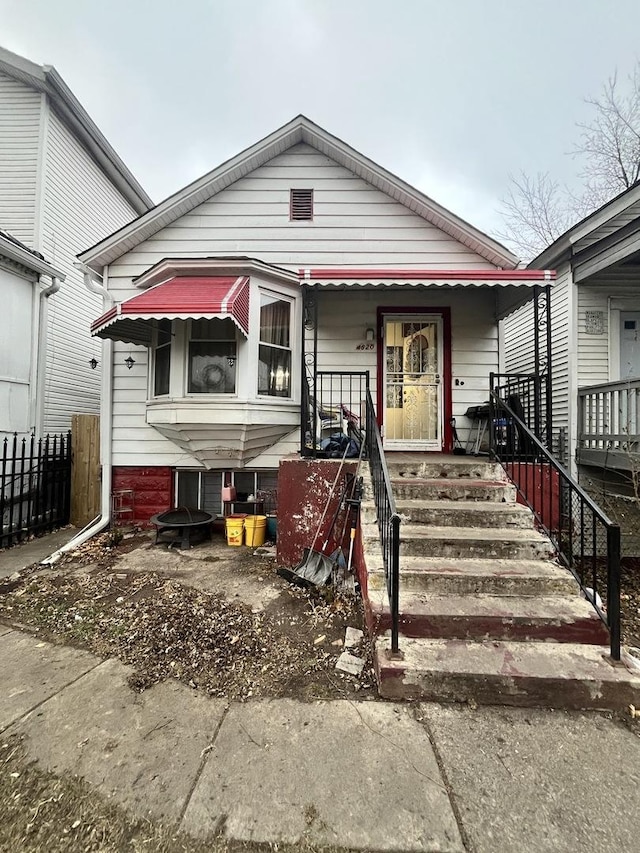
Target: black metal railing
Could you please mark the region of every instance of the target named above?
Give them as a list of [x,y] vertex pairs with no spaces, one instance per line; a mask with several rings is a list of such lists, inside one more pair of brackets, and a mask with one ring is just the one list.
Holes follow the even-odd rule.
[[490,373],[490,385],[509,406],[515,411],[517,415],[544,445],[551,448],[550,414],[548,410],[547,377],[536,373],[520,373],[512,374]]
[[342,455],[339,448],[332,450],[333,445],[343,436],[355,439],[359,444],[363,437],[363,428],[366,415],[366,398],[369,391],[369,372],[325,371],[317,371],[309,373],[303,382],[301,404],[301,455],[319,457],[335,454]]
[[572,572],[583,592],[609,630],[611,658],[620,660],[621,625],[620,620],[620,527],[614,524],[555,458],[512,404],[513,400],[503,394],[504,385],[497,387],[492,374],[490,404],[490,440],[491,454],[503,467],[522,498],[533,511],[540,525],[550,538],[560,561]]
[[392,488],[371,394],[367,389],[366,404],[366,454],[369,460],[378,527],[380,535],[386,586],[390,605],[391,627],[391,653],[399,652],[399,568],[400,518],[396,510]]
[[19,438],[16,432],[10,437],[5,437],[2,443],[2,454],[0,462],[0,547],[10,547],[28,537],[49,532],[69,522],[71,482],[71,433],[51,436],[36,440],[34,436]]

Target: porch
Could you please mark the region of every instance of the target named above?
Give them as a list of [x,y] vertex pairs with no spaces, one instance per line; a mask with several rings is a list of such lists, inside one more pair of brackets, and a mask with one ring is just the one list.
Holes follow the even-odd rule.
[[578,424],[577,461],[579,465],[593,467],[622,473],[632,487],[636,484],[640,468],[640,378],[594,385],[578,389]]

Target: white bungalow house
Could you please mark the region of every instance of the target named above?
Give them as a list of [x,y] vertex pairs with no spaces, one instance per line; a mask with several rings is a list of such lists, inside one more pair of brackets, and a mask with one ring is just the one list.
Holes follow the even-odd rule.
[[[514,306],[532,298],[534,286],[550,284],[552,273],[517,269],[518,261],[506,248],[301,115],[79,255],[90,288],[103,287],[105,312],[93,322],[93,334],[104,339],[102,359],[112,365],[103,386],[103,461],[112,471],[113,489],[134,489],[137,520],[147,521],[152,513],[175,504],[196,505],[220,514],[221,485],[234,482],[238,493],[275,489],[279,461],[310,441],[301,431],[301,405],[311,372],[367,371],[387,450],[452,451],[454,417],[462,443],[468,436],[467,408],[487,401],[490,371],[498,370],[498,320]],[[344,403],[361,418],[365,385],[348,394],[343,387],[331,394],[333,406]]]
[[[553,289],[551,310],[553,422],[554,447],[575,474],[607,483],[608,490],[630,493],[630,472],[637,470],[640,435],[640,242],[640,184],[636,184],[575,225],[532,261],[530,268],[551,264],[557,271],[557,282]],[[504,366],[507,372],[529,372],[536,368],[533,355],[533,311],[526,305],[504,321]]]
[[[82,274],[74,266],[78,251],[151,208],[151,201],[54,68],[35,64],[0,47],[0,231],[9,236],[2,246],[14,254],[19,243],[44,257],[58,273],[59,290],[52,299],[35,299],[31,288],[19,287],[14,277],[43,264],[32,253],[18,274],[13,267],[11,283],[5,267],[1,292],[5,306],[9,287],[16,313],[4,311],[0,319],[0,338],[4,344],[20,336],[21,361],[12,374],[5,359],[0,368],[4,390],[11,385],[12,415],[0,399],[0,417],[4,418],[2,429],[38,435],[69,430],[73,412],[99,412],[100,370],[91,367],[91,359],[100,360],[100,349],[91,338],[87,327],[100,307],[100,299],[84,287]],[[39,341],[38,352],[25,343]],[[47,276],[52,274],[39,268],[34,272]],[[29,362],[23,354],[32,352]]]

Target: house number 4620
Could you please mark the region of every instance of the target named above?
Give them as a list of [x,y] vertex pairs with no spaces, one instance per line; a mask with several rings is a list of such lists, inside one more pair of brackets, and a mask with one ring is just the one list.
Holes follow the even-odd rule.
[[375,344],[373,343],[361,343],[356,346],[356,350],[361,351],[371,351],[375,349]]

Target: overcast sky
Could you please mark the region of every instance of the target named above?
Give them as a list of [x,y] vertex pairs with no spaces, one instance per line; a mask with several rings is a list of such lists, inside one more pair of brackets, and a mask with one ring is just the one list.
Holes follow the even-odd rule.
[[625,79],[640,56],[640,0],[0,0],[0,44],[37,63],[54,65],[131,170],[156,202],[302,113],[483,230],[493,233],[500,228],[499,201],[508,186],[508,173],[548,171],[562,181],[575,183],[578,164],[567,155],[577,137],[576,123],[590,116],[583,99],[596,92],[615,70]]

